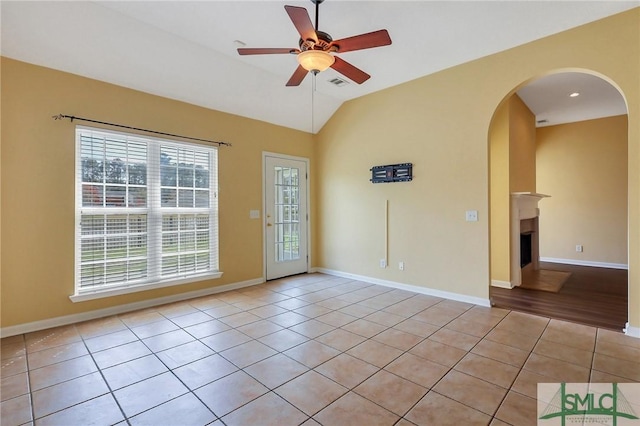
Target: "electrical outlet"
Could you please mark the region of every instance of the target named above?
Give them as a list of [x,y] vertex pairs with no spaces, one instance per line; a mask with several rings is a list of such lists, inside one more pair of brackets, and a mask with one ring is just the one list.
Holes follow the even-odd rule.
[[581,245],[576,245],[576,252],[583,252],[583,246]]
[[403,261],[400,261],[398,265],[399,270],[402,271],[403,271],[405,266]]
[[386,259],[380,259],[379,264],[381,269],[382,268],[386,268]]
[[465,217],[467,222],[477,222],[478,220],[478,211],[476,210],[468,210],[470,211],[466,211]]

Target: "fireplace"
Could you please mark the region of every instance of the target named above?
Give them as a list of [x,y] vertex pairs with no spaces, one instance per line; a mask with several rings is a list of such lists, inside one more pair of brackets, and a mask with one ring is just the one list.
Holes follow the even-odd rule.
[[520,258],[520,269],[529,268],[535,270],[539,269],[539,249],[538,226],[538,217],[521,219],[519,223],[520,244],[519,248]]
[[522,271],[539,270],[539,229],[538,224],[540,211],[539,213],[538,203],[542,198],[549,197],[548,195],[527,192],[525,193],[511,193],[511,200],[511,288],[518,286],[522,283]]
[[523,268],[530,264],[532,261],[532,233],[520,233],[520,267]]

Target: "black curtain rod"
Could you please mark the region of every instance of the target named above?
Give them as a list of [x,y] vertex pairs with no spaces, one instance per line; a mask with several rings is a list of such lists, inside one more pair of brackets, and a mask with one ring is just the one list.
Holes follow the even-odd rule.
[[55,120],[59,120],[67,118],[72,122],[76,120],[100,124],[144,132],[166,136],[174,137],[184,139],[215,144],[219,146],[227,146],[231,147],[233,145],[230,143],[203,139],[179,135],[157,131],[139,128],[123,125],[106,122],[90,119],[62,114],[51,116]]

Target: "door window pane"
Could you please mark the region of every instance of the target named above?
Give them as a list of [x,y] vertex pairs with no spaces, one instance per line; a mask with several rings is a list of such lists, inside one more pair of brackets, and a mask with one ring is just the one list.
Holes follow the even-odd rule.
[[295,168],[279,167],[275,167],[274,171],[275,175],[275,185],[274,189],[275,193],[274,219],[275,233],[275,262],[281,262],[296,260],[300,259],[298,218],[299,204],[298,194],[299,188],[299,169]]

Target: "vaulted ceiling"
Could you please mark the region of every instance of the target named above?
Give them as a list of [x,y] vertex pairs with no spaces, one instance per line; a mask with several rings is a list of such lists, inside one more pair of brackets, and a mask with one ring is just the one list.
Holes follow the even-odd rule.
[[[345,53],[339,56],[373,76],[361,86],[352,82],[338,87],[328,81],[341,75],[330,68],[313,78],[308,76],[299,87],[284,87],[297,65],[295,55],[238,56],[236,47],[297,47],[299,36],[284,9],[285,4],[306,7],[314,21],[314,5],[309,1],[235,1],[62,1],[1,1],[1,52],[4,56],[239,115],[309,132],[317,132],[337,110],[343,102],[608,16],[639,6],[640,1],[353,1],[327,0],[320,5],[319,28],[337,39],[385,28],[394,42],[389,46]],[[550,103],[534,93],[521,95],[527,103],[536,98],[536,109],[550,114]],[[571,90],[572,79],[550,81],[555,92]],[[547,88],[543,81],[538,83],[537,91]],[[606,105],[598,97],[594,104]]]

